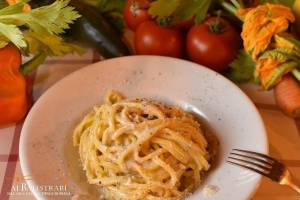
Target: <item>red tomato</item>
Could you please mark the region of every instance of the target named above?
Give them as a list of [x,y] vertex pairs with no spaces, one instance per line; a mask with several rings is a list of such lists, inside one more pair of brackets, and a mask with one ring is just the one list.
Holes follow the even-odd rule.
[[183,37],[181,31],[177,29],[168,28],[159,26],[155,22],[151,21],[146,21],[141,24],[136,31],[134,39],[134,43],[136,52],[138,54],[158,55],[174,57],[181,57],[183,52]]
[[147,0],[127,0],[124,7],[124,11],[123,13],[125,21],[127,25],[130,29],[135,30],[138,26],[140,24],[145,21],[150,20],[151,16],[148,13],[148,9],[150,5],[149,1]]
[[235,57],[241,44],[241,40],[239,34],[229,22],[224,19],[215,17],[208,17],[202,24],[192,27],[188,33],[187,38],[187,43],[186,45],[189,58],[193,61],[208,67],[216,71],[221,72],[225,70],[227,66]]

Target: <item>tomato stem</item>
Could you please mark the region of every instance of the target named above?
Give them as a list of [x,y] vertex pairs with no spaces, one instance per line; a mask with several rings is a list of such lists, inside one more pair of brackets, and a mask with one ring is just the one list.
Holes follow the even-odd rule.
[[137,15],[137,11],[140,10],[147,10],[148,8],[148,6],[143,3],[136,1],[138,0],[133,0],[131,5],[129,9],[133,16],[136,17]]
[[209,28],[211,32],[216,33],[218,34],[223,32],[224,30],[223,26],[221,24],[217,23],[211,23],[210,25],[209,23]]
[[157,20],[156,20],[159,26],[166,27],[168,27],[170,24],[172,20],[173,19],[169,16],[167,17],[158,18]]
[[209,23],[208,26],[211,32],[219,34],[220,33],[224,32],[224,27],[222,23],[220,21],[220,14],[218,13],[217,19]]
[[136,11],[140,8],[139,7],[136,1],[134,0],[133,0],[132,5],[130,7],[130,11],[135,18],[137,14],[136,15]]

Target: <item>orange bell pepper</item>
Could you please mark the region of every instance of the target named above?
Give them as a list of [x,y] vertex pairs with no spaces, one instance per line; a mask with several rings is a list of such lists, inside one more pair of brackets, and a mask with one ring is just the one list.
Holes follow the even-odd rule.
[[27,111],[28,107],[27,95],[26,90],[26,83],[25,79],[19,70],[22,62],[21,59],[21,54],[17,47],[11,44],[10,44],[0,49],[0,126],[7,125],[18,121],[22,119],[25,115]]

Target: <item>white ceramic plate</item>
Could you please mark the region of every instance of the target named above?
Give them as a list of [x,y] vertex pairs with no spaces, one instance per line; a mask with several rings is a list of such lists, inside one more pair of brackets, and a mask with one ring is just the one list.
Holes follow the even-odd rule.
[[[117,89],[130,98],[140,97],[153,98],[169,104],[174,104],[201,115],[213,130],[220,141],[220,150],[217,165],[210,173],[202,185],[189,199],[196,200],[203,199],[202,188],[207,185],[213,185],[220,189],[210,199],[219,200],[244,200],[249,198],[258,187],[261,177],[257,174],[226,163],[226,158],[232,148],[238,148],[251,150],[267,154],[268,148],[265,130],[262,120],[255,107],[241,90],[222,76],[206,68],[190,62],[178,59],[155,56],[131,56],[103,61],[84,68],[68,76],[48,90],[34,105],[27,117],[21,134],[20,145],[20,159],[23,175],[31,177],[27,181],[28,186],[65,185],[70,194],[82,194],[94,191],[82,180],[84,176],[78,163],[76,150],[72,147],[70,137],[74,127],[85,114],[96,104],[101,104],[106,90]],[[48,196],[42,195],[40,189],[36,189],[32,192],[39,199],[71,199],[70,196]]]

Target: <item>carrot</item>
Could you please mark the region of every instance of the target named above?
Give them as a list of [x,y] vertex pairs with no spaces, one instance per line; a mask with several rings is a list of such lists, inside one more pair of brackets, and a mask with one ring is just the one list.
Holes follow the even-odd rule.
[[300,84],[295,78],[290,75],[285,75],[280,82],[276,85],[274,89],[274,93],[277,105],[278,105],[283,112],[289,116],[294,117],[300,117]]
[[26,88],[26,83],[25,79],[19,70],[21,63],[21,54],[17,47],[11,44],[10,44],[5,47],[0,49],[0,126],[1,126],[16,122],[23,118],[27,111],[28,105],[27,101]]

